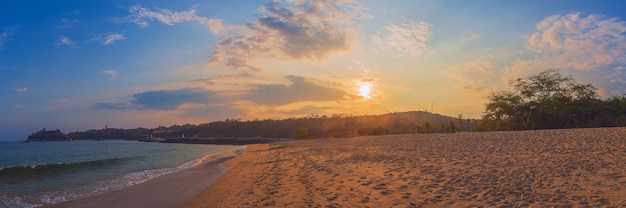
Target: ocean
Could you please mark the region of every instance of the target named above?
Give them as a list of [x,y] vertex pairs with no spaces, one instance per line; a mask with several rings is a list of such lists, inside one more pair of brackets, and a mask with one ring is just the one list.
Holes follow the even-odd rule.
[[31,207],[61,202],[95,195],[117,190],[141,183],[156,177],[186,169],[205,162],[215,154],[243,148],[240,146],[212,145],[170,144],[115,140],[98,141],[39,142],[28,143],[14,142],[0,142],[0,207]]

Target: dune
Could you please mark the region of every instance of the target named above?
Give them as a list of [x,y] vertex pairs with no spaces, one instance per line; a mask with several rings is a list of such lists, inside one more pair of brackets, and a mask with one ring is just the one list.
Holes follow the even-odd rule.
[[248,146],[243,154],[225,163],[231,169],[197,196],[183,203],[178,207],[626,207],[626,128],[596,128],[590,129],[551,130],[502,132],[480,132],[448,134],[425,134],[380,136],[283,142]]

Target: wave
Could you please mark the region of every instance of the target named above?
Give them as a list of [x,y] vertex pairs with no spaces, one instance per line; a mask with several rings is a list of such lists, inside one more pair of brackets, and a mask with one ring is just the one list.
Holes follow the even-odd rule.
[[13,197],[5,195],[0,195],[0,207],[7,208],[28,208],[39,207],[43,205],[44,204],[35,204],[27,202],[21,197]]
[[184,163],[176,167],[170,168],[152,169],[129,173],[120,178],[97,182],[96,184],[93,184],[89,190],[84,190],[73,193],[62,192],[44,194],[40,197],[40,201],[44,204],[54,204],[66,201],[73,200],[115,191],[135,185],[143,183],[151,179],[161,176],[177,172],[200,165],[213,158],[214,158],[222,153],[217,153],[211,154]]
[[181,171],[182,170],[194,167],[204,163],[209,160],[219,155],[221,153],[216,153],[214,154],[206,155],[200,158],[189,161],[178,166],[173,168],[167,168],[147,170],[127,174],[124,178],[125,184],[127,186],[138,184],[157,177],[168,174]]
[[77,171],[88,168],[97,168],[134,159],[133,157],[125,157],[121,158],[112,158],[89,161],[45,164],[31,165],[17,166],[5,167],[0,167],[0,183],[15,183],[24,180],[29,180],[34,178],[38,178],[59,175],[66,172]]
[[[118,190],[142,183],[160,176],[177,172],[200,165],[221,154],[222,153],[216,153],[203,156],[203,157],[191,160],[176,167],[169,168],[153,169],[129,173],[122,177],[103,181],[100,181],[83,188],[68,190],[62,190],[43,193],[35,197],[38,199],[33,199],[25,196],[19,197],[0,196],[0,207],[35,207],[47,204],[54,204],[66,201],[84,198]],[[118,161],[122,161],[131,158],[116,158],[100,161],[82,162],[85,163],[100,163],[104,164]],[[84,164],[74,163],[75,166],[79,166],[88,167],[95,164]],[[47,167],[51,165],[39,165],[34,167],[36,168]],[[30,166],[23,166],[19,167],[14,167],[15,169],[26,168],[30,168]],[[52,164],[53,168],[61,164]]]
[[[66,201],[89,197],[115,191],[145,182],[151,179],[168,174],[174,173],[200,165],[215,157],[223,153],[213,153],[184,163],[176,167],[156,169],[152,169],[128,173],[122,177],[96,182],[87,186],[79,187],[74,187],[69,189],[52,191],[26,196],[12,196],[0,194],[0,207],[37,207],[48,204],[55,204]],[[73,163],[50,164],[12,167],[4,168],[0,170],[0,179],[3,179],[2,175],[23,174],[34,170],[36,172],[53,172],[58,169],[62,171],[68,169],[103,166],[127,160],[130,160],[134,158],[114,158],[92,161]]]

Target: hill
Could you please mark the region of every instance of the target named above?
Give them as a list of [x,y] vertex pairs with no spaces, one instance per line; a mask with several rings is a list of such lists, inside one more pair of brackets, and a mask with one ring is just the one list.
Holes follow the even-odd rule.
[[63,133],[58,129],[53,131],[46,131],[45,128],[43,130],[39,131],[28,136],[25,142],[40,141],[65,141],[72,140]]
[[346,137],[374,135],[444,132],[467,131],[471,130],[471,123],[465,120],[422,111],[405,112],[376,115],[350,116],[352,115],[312,116],[299,118],[255,120],[243,121],[239,119],[227,119],[223,121],[215,121],[210,123],[195,125],[188,124],[150,129],[143,128],[131,129],[111,129],[91,130],[84,132],[74,132],[67,135],[72,139],[124,139],[139,140],[146,137],[173,138],[212,138],[245,137],[254,138],[258,137],[267,138],[296,138],[300,139],[309,138]]

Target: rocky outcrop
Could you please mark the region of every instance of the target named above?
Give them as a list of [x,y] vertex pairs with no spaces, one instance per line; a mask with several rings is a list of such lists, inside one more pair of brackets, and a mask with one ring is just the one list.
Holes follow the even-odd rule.
[[69,141],[71,140],[67,135],[63,133],[59,130],[58,129],[53,131],[46,131],[44,128],[43,130],[39,131],[28,136],[25,142],[42,141]]

